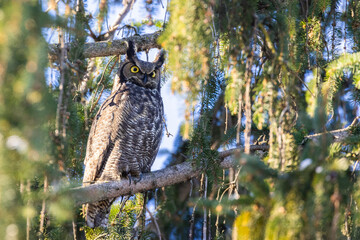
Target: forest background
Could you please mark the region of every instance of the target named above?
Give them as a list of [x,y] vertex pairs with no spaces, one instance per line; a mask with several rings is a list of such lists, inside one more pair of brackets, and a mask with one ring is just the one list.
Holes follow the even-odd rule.
[[[166,2],[159,0],[103,0],[91,2],[79,0],[23,1],[2,1],[0,7],[0,238],[5,239],[304,239],[360,239],[358,162],[360,157],[360,69],[360,2],[355,0],[236,0],[173,0]],[[163,96],[165,104],[165,121],[168,126],[163,138],[165,149],[158,154],[165,160],[165,169],[148,174],[135,186],[126,180],[114,183],[100,184],[93,188],[81,188],[87,137],[92,121],[100,104],[110,94],[117,81],[116,68],[124,58],[126,46],[124,40],[134,40],[143,58],[151,60],[160,47],[167,51],[167,61],[163,70]],[[123,196],[135,193],[125,206],[113,205],[109,228],[93,230],[85,227],[80,204],[106,197]],[[184,120],[177,129],[175,108],[180,105]],[[160,160],[153,170],[162,167]]]

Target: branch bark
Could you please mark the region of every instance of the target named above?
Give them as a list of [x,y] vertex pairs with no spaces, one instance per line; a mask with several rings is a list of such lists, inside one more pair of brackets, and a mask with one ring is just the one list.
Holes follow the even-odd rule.
[[[125,38],[119,40],[115,40],[110,42],[106,41],[99,42],[89,43],[84,44],[84,51],[83,51],[85,58],[102,57],[110,56],[115,55],[125,54],[127,46],[124,41],[132,40],[138,48],[138,51],[142,51],[147,50],[153,48],[161,48],[161,46],[156,42],[161,33],[160,31],[151,34],[137,35]],[[50,44],[49,47],[49,60],[53,62],[58,61],[58,57],[60,52],[60,48],[59,44]],[[67,43],[64,48],[68,51],[71,47],[69,43]]]
[[[129,180],[125,179],[124,180],[108,182],[93,184],[88,186],[71,189],[67,194],[75,201],[76,205],[79,205],[90,202],[97,202],[106,199],[129,195],[133,195],[133,194],[167,186],[186,181],[200,174],[202,169],[196,169],[191,162],[185,162],[164,169],[144,174],[143,175],[141,181],[137,182],[133,181],[129,185]],[[238,153],[243,152],[243,147],[236,148],[221,152],[219,156],[221,160],[220,167],[226,169],[240,164],[234,161],[231,155]],[[268,145],[252,145],[250,149],[251,151],[262,150],[268,150]]]

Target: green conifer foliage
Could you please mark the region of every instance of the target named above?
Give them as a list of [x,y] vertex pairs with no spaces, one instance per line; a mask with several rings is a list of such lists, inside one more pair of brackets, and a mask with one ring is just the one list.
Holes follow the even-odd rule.
[[[247,78],[251,75],[251,86],[252,136],[255,140],[262,134],[266,135],[269,151],[255,153],[258,158],[241,155],[234,158],[241,164],[233,184],[233,170],[225,170],[222,180],[218,177],[208,189],[213,194],[210,201],[194,200],[189,210],[197,213],[190,216],[182,211],[178,213],[181,218],[189,218],[194,233],[204,228],[211,229],[207,234],[222,239],[229,235],[230,229],[233,239],[337,239],[358,237],[357,211],[353,211],[357,190],[356,166],[358,159],[358,136],[356,123],[353,130],[346,131],[346,137],[334,143],[331,134],[322,134],[315,140],[308,140],[305,135],[322,132],[329,126],[328,130],[340,128],[354,120],[359,111],[358,68],[358,29],[359,4],[355,1],[287,1],[279,2],[262,0],[256,1],[198,1],[193,5],[171,1],[170,20],[165,33],[160,40],[169,51],[169,55],[175,53],[177,60],[169,61],[169,70],[188,75],[183,82],[195,81],[201,83],[193,73],[200,69],[196,64],[180,66],[192,57],[192,52],[177,52],[174,46],[185,43],[174,35],[188,36],[187,46],[206,45],[207,38],[212,38],[208,53],[217,65],[217,69],[225,78],[225,82],[217,81],[220,91],[216,102],[224,104],[220,109],[208,102],[212,118],[202,112],[204,102],[199,98],[201,105],[192,112],[194,129],[187,149],[201,149],[216,142],[216,148],[226,148],[232,143],[242,144],[243,139],[240,131],[244,129],[246,84]],[[212,36],[203,31],[181,32],[182,16],[201,4],[206,4],[212,12],[211,22],[204,21],[196,22],[196,29],[212,29]],[[208,134],[203,121],[203,117],[218,124],[211,126],[226,132],[235,131],[221,142],[221,136]],[[213,89],[200,84],[201,96],[209,95]],[[203,197],[202,180],[196,179],[200,185],[192,188],[200,191],[199,198]],[[198,92],[197,88],[187,88],[185,93],[192,96]],[[208,215],[206,227],[201,213],[205,211]],[[185,88],[173,88],[183,94]],[[223,187],[218,181],[227,183],[229,187]],[[206,142],[200,140],[199,136],[206,136]],[[169,225],[164,222],[164,228],[168,232]],[[198,55],[198,64],[204,58]],[[201,227],[191,223],[197,220]],[[162,211],[169,211],[165,204]],[[228,200],[235,197],[239,200],[234,201]],[[174,7],[181,6],[181,12]],[[208,156],[208,164],[213,161]],[[209,67],[210,77],[213,69]],[[190,45],[191,39],[197,39]],[[187,24],[186,29],[193,28]],[[218,224],[223,220],[224,225]]]
[[350,75],[353,80],[354,86],[358,89],[360,89],[360,73],[359,69],[360,59],[360,53],[357,52],[352,54],[345,54],[341,56],[337,59],[329,63],[326,69],[326,81],[323,86],[322,91],[326,98],[327,96],[328,104],[327,102],[328,111],[331,112],[333,111],[332,102],[335,94],[340,86],[340,81],[344,78],[348,77],[345,75]]

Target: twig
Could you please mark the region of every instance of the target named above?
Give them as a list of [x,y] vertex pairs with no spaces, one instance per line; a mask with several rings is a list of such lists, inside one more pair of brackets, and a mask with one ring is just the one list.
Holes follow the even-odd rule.
[[162,239],[162,234],[161,234],[159,226],[156,219],[151,212],[147,207],[146,205],[146,210],[149,214],[150,217],[155,225],[159,239],[160,240]]
[[108,233],[104,233],[99,235],[95,238],[93,239],[96,240],[106,236],[107,234]]
[[227,132],[228,126],[228,108],[226,103],[225,105],[225,125],[224,134],[228,133]]
[[80,69],[79,68],[76,64],[72,63],[69,59],[65,59],[65,64],[74,72],[80,75],[85,75],[86,73],[87,72],[83,71]]
[[130,199],[130,196],[124,196],[122,200],[121,199],[121,204],[119,208],[119,211],[116,217],[114,218],[116,219],[120,219],[120,216],[124,207],[125,207],[126,202]]
[[306,0],[305,14],[306,22],[305,20],[306,27],[305,25],[306,29],[306,37],[305,48],[307,59],[308,65],[308,69],[311,69],[310,62],[309,45],[309,34],[308,17],[308,9],[309,7],[308,0]]
[[211,230],[211,225],[212,227],[211,222],[211,209],[209,209],[208,212],[208,227],[207,232],[208,230],[207,236],[207,240],[211,240],[212,239]]
[[74,220],[72,220],[72,225],[73,235],[73,239],[76,240],[77,240],[77,233],[76,235],[77,231],[77,226]]
[[355,173],[356,172],[359,165],[359,160],[357,160],[353,166],[353,168],[352,166],[353,170],[351,174],[353,177]]
[[231,185],[230,183],[233,182],[234,176],[234,170],[235,172],[234,168],[229,168],[229,173],[228,175],[229,179],[229,184],[230,188],[228,196],[230,197],[232,193],[233,187],[232,183]]
[[135,0],[124,0],[123,3],[124,4],[123,8],[118,15],[118,17],[113,25],[110,29],[104,36],[105,40],[113,40],[115,33],[115,32],[118,28],[126,16],[129,12],[135,2]]
[[[124,29],[128,29],[128,31],[126,35],[127,37],[135,35],[138,35],[138,31],[137,31],[136,27],[126,24],[127,25],[125,25],[120,28],[119,29],[119,33],[122,29],[122,38],[124,35]],[[133,30],[134,32],[135,33],[131,35],[131,31],[129,30]]]
[[[47,200],[43,199],[42,206],[42,208],[40,216],[40,226],[39,230],[40,234],[44,235],[44,225],[46,210],[46,201]],[[46,175],[44,175],[44,193],[46,193],[48,189],[48,180]]]
[[171,133],[170,134],[167,128],[167,125],[164,117],[162,115],[162,117],[164,124],[165,129],[167,137],[173,136]]
[[293,74],[294,74],[297,79],[302,83],[312,96],[313,97],[315,98],[315,96],[305,82],[299,77],[297,73],[290,68],[286,63],[285,65],[286,67],[288,71],[289,71]]
[[237,125],[236,138],[236,142],[239,147],[240,144],[240,132],[241,128],[242,114],[242,105],[243,103],[242,96],[243,98],[242,93],[241,88],[240,91],[238,101],[238,118]]
[[64,86],[65,80],[64,75],[65,63],[64,65],[65,59],[64,39],[64,33],[63,31],[59,29],[60,50],[60,75],[59,92],[59,96],[57,106],[56,116],[55,127],[55,135],[58,136],[59,136],[60,132],[59,128],[60,124],[61,106],[63,101],[64,90]]
[[[113,59],[117,58],[117,56],[113,56],[115,57],[112,57],[106,65],[104,69],[101,77],[99,83],[98,81],[94,96],[95,97],[98,90],[98,87],[102,84],[106,70],[108,66],[113,60]],[[104,84],[100,92],[99,96],[96,101],[92,106],[90,110],[90,114],[92,112],[99,101],[105,88]],[[110,75],[112,71],[115,66],[115,63],[110,70]]]
[[315,139],[320,137],[324,135],[331,135],[334,137],[334,141],[337,142],[343,141],[344,139],[348,137],[350,133],[349,130],[354,126],[355,126],[360,118],[360,116],[356,116],[353,121],[348,127],[341,129],[331,131],[320,133],[309,135],[304,138],[304,140],[309,139]]
[[143,198],[143,204],[142,204],[140,212],[137,217],[135,221],[135,225],[138,221],[139,223],[139,230],[138,239],[142,239],[141,237],[144,231],[145,225],[145,212],[146,206],[147,192],[146,192],[140,196],[144,197]]
[[249,52],[250,56],[247,57],[246,66],[245,77],[244,77],[246,82],[245,95],[245,111],[246,121],[244,135],[244,142],[245,148],[244,152],[247,154],[250,154],[250,149],[251,127],[252,120],[251,101],[251,82],[252,78],[253,56],[255,52],[256,35],[255,37],[257,22],[256,16],[254,16],[254,20],[253,33],[252,39],[253,41],[250,53]]
[[347,3],[348,1],[347,0],[345,1],[345,5],[344,18],[345,18],[344,23],[344,41],[343,39],[344,43],[344,53],[346,53],[347,36],[347,29],[346,31],[347,25]]
[[165,30],[166,18],[168,10],[169,4],[169,0],[167,0],[167,4],[164,16],[163,24],[162,29]]
[[198,200],[193,208],[193,212],[192,213],[190,222],[189,235],[189,240],[193,240],[194,239],[194,235],[195,219],[195,213],[197,205],[200,199],[198,199]]
[[[207,210],[205,206],[204,205],[203,210],[203,240],[207,240]],[[204,178],[204,183],[203,198],[206,199],[207,197],[207,191],[208,183],[208,179],[206,174],[203,174]]]
[[[26,220],[26,240],[29,240],[30,238],[31,222],[30,217],[31,216],[27,215]],[[30,180],[27,180],[26,190],[29,197],[30,193],[30,192],[31,188],[30,190],[31,185],[30,184]],[[30,207],[30,198],[28,197],[27,203],[27,207]]]
[[[224,181],[225,183],[225,170],[223,169],[222,185],[218,188],[216,200],[219,202],[220,197],[220,193],[221,189],[225,186]],[[216,217],[215,228],[216,226],[216,237],[219,237],[219,219],[220,215],[219,212],[217,212]]]
[[49,3],[53,5],[52,6],[48,6],[48,7],[45,11],[46,13],[50,11],[50,10],[54,10],[56,5],[57,5],[60,0],[56,0],[55,2],[50,1]]
[[337,234],[338,224],[340,216],[340,202],[341,196],[339,192],[339,188],[337,184],[336,184],[334,188],[334,192],[330,199],[334,206],[334,213],[331,226],[330,231],[329,239],[333,240],[337,239]]
[[194,185],[193,180],[194,179],[190,179],[189,183],[190,181],[190,185],[189,198],[193,197],[192,196],[192,193]]
[[[61,149],[64,153],[65,149],[65,145],[66,137],[67,131],[66,133],[67,128],[68,118],[70,113],[67,112],[67,108],[69,103],[70,93],[70,87],[66,87],[63,100],[62,113],[61,112],[62,117],[61,136],[62,137],[61,142]],[[66,74],[64,73],[63,73],[64,75]],[[66,159],[62,160],[63,161]]]

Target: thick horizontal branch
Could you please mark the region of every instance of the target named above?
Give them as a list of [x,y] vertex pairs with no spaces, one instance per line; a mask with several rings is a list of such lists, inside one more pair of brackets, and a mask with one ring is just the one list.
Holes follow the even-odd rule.
[[[137,35],[131,37],[125,38],[119,40],[115,40],[108,42],[108,41],[89,43],[85,43],[83,51],[85,58],[102,57],[110,56],[115,55],[125,54],[127,46],[124,41],[132,40],[138,48],[138,51],[148,50],[152,48],[160,48],[160,45],[156,42],[161,32],[159,31],[151,34]],[[50,44],[49,47],[49,60],[53,61],[57,61],[60,51],[60,44]],[[65,48],[69,51],[70,49],[70,44],[66,44]]]
[[[143,174],[141,181],[136,183],[132,181],[131,185],[127,179],[116,181],[92,184],[88,186],[75,188],[70,190],[71,197],[76,203],[78,205],[89,202],[94,202],[110,198],[128,195],[132,195],[136,193],[172,185],[186,181],[200,174],[201,170],[194,167],[191,162],[184,162],[161,170]],[[220,153],[220,158],[221,160],[220,167],[225,169],[239,165],[230,156],[243,151],[243,147],[228,150]],[[251,145],[251,151],[262,150],[268,150],[268,145]]]
[[[190,179],[197,176],[201,173],[201,169],[196,168],[191,162],[185,162],[164,169],[144,174],[143,175],[141,181],[136,183],[132,181],[131,185],[127,179],[118,181],[106,182],[93,184],[88,186],[75,188],[66,193],[70,195],[77,205],[83,204],[89,202],[94,202],[106,199],[129,195],[172,185],[189,180]],[[221,161],[219,167],[225,169],[234,167],[240,164],[239,162],[235,160],[230,156],[243,152],[243,147],[239,147],[232,149],[218,153]],[[351,134],[350,131],[351,127],[357,124],[360,117],[357,117],[347,128],[306,136],[305,139],[317,139],[326,134],[330,134],[334,137],[334,141],[339,141],[344,139]],[[269,147],[266,143],[262,145],[251,145],[250,151],[253,152],[259,150],[264,151],[268,151]]]

